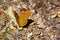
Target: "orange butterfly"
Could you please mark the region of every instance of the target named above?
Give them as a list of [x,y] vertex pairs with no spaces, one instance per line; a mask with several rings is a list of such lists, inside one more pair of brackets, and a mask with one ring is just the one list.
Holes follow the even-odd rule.
[[16,18],[18,25],[23,27],[24,26],[27,24],[29,16],[31,15],[31,12],[29,11],[25,11],[23,12],[17,15],[19,16]]

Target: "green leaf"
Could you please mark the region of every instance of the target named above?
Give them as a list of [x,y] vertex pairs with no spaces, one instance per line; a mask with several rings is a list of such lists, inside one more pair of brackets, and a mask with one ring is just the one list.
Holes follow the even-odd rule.
[[0,35],[1,40],[2,39],[2,35]]
[[3,39],[6,35],[6,32],[3,32],[2,35]]
[[1,34],[3,35],[0,35],[0,38],[2,38],[6,37],[7,32],[6,31]]
[[3,0],[0,0],[0,6],[2,2],[2,1]]

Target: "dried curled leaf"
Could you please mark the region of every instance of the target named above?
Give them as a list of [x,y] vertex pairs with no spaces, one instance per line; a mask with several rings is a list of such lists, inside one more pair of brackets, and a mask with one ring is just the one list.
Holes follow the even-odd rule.
[[31,12],[30,11],[26,11],[24,12],[23,12],[19,14],[18,15],[17,21],[20,27],[21,26],[25,26],[27,24],[29,16],[31,15]]
[[[11,18],[10,22],[14,22],[14,24],[18,26],[14,13],[11,6],[7,8],[9,9],[6,10],[6,14],[9,15],[10,19]],[[8,25],[13,26],[11,24]]]

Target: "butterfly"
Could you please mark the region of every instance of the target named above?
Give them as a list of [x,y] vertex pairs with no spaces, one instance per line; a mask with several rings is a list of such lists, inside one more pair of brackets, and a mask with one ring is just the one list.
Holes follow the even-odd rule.
[[19,16],[16,18],[18,25],[22,27],[26,25],[28,21],[28,19],[31,14],[31,12],[29,11],[25,11],[23,12],[17,15]]
[[12,21],[17,25],[22,27],[26,25],[28,21],[29,16],[31,15],[31,11],[27,10],[18,14],[19,13],[14,13],[11,6],[9,7],[8,8],[5,12],[6,14],[10,16],[11,20]]

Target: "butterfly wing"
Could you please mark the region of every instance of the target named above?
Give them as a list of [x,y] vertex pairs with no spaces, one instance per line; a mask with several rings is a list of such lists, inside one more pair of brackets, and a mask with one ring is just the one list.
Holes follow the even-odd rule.
[[31,12],[30,11],[26,11],[20,14],[18,14],[19,18],[18,16],[18,22],[19,26],[25,26],[27,24],[29,16],[31,15]]

